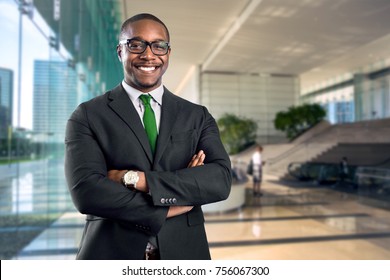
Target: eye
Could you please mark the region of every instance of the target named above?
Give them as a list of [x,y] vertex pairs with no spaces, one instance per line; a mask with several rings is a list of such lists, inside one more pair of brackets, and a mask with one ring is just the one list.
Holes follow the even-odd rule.
[[154,44],[154,47],[157,49],[163,50],[166,49],[166,44],[164,42],[161,42]]
[[159,42],[154,42],[152,46],[153,49],[155,53],[160,54],[166,54],[168,47],[168,43],[163,41]]
[[145,44],[143,42],[139,41],[130,41],[129,44],[129,48],[133,50],[141,50],[143,49]]

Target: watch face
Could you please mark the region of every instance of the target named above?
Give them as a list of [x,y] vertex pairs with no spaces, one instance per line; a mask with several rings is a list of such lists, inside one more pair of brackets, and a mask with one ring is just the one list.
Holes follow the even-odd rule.
[[136,184],[139,178],[137,172],[131,171],[129,171],[125,174],[124,179],[125,183],[129,185],[131,185]]

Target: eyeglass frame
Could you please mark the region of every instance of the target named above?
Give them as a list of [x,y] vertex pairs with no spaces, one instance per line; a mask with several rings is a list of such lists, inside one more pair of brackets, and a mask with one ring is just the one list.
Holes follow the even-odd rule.
[[[137,38],[127,38],[129,39],[124,39],[119,41],[119,45],[121,44],[125,44],[129,52],[135,54],[141,54],[145,52],[148,46],[154,55],[160,56],[164,56],[165,55],[169,52],[170,48],[170,43],[162,40],[158,40],[151,42]],[[145,49],[141,52],[135,52],[131,50],[130,51],[129,45],[130,41],[132,41],[133,40],[140,41],[146,45]],[[167,48],[165,54],[157,54],[153,51],[152,44],[154,43],[158,43],[158,42],[162,43],[161,42],[166,44]]]

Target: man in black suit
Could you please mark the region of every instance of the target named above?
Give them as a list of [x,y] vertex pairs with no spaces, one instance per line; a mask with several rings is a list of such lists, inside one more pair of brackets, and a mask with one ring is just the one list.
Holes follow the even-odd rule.
[[[122,26],[117,53],[124,69],[124,79],[120,85],[102,95],[80,105],[71,116],[67,124],[65,172],[73,202],[80,212],[88,215],[77,258],[82,259],[211,259],[204,227],[204,220],[201,205],[227,199],[231,185],[231,170],[229,158],[222,145],[216,123],[205,107],[193,104],[173,94],[162,85],[162,77],[168,66],[170,52],[169,33],[164,23],[151,14],[139,14],[125,21]],[[157,134],[149,133],[151,119]],[[146,119],[151,113],[154,117]],[[144,98],[151,100],[145,103]]]

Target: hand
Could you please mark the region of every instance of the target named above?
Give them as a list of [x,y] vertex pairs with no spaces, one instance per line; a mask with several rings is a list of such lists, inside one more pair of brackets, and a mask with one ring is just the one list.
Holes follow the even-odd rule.
[[[183,214],[184,214],[192,210],[193,206],[170,206],[167,214],[167,218],[169,218]],[[193,156],[187,167],[189,168],[193,167],[200,166],[204,165],[205,155],[202,149],[198,153]]]
[[[170,206],[167,214],[167,218],[169,218],[183,214],[184,214],[192,210],[193,206]],[[204,165],[205,154],[204,153],[201,149],[198,153],[193,156],[187,167],[189,168],[193,167],[200,166]]]
[[200,166],[204,165],[205,156],[206,156],[203,151],[204,150],[200,150],[198,153],[193,156],[187,167],[189,168],[193,167]]

